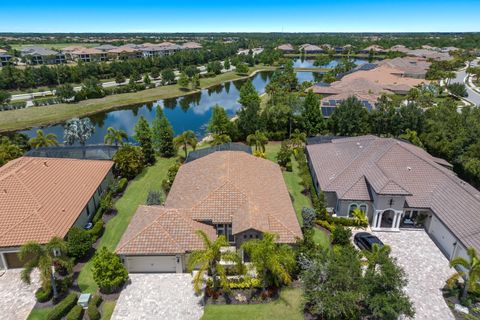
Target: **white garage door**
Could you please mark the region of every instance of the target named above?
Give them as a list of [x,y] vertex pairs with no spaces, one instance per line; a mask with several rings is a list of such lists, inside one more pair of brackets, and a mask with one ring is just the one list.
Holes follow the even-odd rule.
[[451,258],[456,240],[454,236],[451,233],[443,224],[439,219],[434,216],[433,215],[430,227],[430,233],[440,246],[440,248],[444,253],[449,260]]
[[134,257],[126,257],[126,264],[128,271],[133,273],[152,272],[169,272],[176,273],[176,256],[136,256]]

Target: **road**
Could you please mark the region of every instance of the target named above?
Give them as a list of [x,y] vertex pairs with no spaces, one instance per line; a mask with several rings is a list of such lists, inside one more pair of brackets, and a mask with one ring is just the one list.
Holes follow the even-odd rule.
[[[456,76],[455,78],[451,80],[451,83],[457,82],[466,84],[465,85],[467,90],[468,96],[466,99],[478,106],[480,105],[480,93],[474,91],[470,85],[467,81],[467,75],[466,69],[463,69],[456,72]],[[477,60],[472,63],[472,67],[478,65],[479,60]]]

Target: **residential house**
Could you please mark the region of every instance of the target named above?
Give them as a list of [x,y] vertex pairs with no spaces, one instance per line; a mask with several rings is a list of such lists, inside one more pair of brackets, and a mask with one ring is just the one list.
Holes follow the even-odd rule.
[[277,50],[281,51],[285,54],[290,54],[295,52],[295,50],[293,46],[291,44],[287,43],[288,44],[283,44],[276,47]]
[[279,243],[294,244],[297,238],[301,238],[302,234],[280,167],[274,162],[253,156],[244,151],[217,151],[184,164],[180,167],[168,196],[163,206],[140,206],[131,221],[116,250],[121,257],[129,272],[185,272],[187,260],[190,252],[203,248],[203,243],[195,231],[203,230],[211,240],[220,235],[225,235],[232,248],[239,249],[244,241],[260,238],[264,232],[277,233]]
[[66,62],[66,58],[64,53],[49,49],[41,47],[25,47],[20,50],[20,55],[26,59],[29,64],[37,65],[44,64],[58,64]]
[[93,48],[82,48],[70,52],[70,55],[73,61],[74,60],[84,62],[93,62],[106,61],[108,60],[108,56],[107,52],[103,51]]
[[[0,67],[3,66],[5,66],[11,63],[12,56],[3,52],[0,52]],[[2,51],[4,51],[3,49]]]
[[99,50],[103,52],[109,52],[111,50],[118,48],[118,47],[108,44],[105,44],[101,45],[97,47],[94,48],[98,50]]
[[413,57],[405,57],[401,58],[387,59],[376,62],[376,64],[380,66],[388,66],[388,67],[400,70],[403,72],[402,76],[407,77],[420,79],[424,79],[429,68],[431,64],[430,62],[423,58]]
[[403,45],[396,45],[392,46],[389,50],[389,51],[396,52],[401,52],[407,54],[410,50],[410,49]]
[[322,48],[318,46],[309,44],[304,44],[299,47],[299,49],[300,51],[305,53],[306,54],[316,54],[325,52],[326,51]]
[[405,228],[424,228],[448,259],[458,256],[466,257],[466,248],[473,247],[480,251],[480,192],[464,181],[458,178],[452,170],[452,165],[444,160],[432,156],[422,149],[402,140],[369,136],[350,138],[324,139],[320,143],[307,145],[307,157],[316,189],[324,193],[329,212],[338,217],[352,217],[353,210],[358,208],[366,213],[372,230],[395,231]]
[[127,46],[122,46],[109,50],[107,53],[108,58],[114,60],[125,60],[135,58],[140,58],[143,56],[141,50]]
[[382,54],[386,53],[386,50],[380,46],[378,45],[371,45],[362,50],[360,50],[360,53],[367,54],[373,53],[374,54]]
[[194,51],[202,49],[202,45],[200,43],[194,42],[187,42],[181,45],[182,49],[187,50],[192,50]]
[[0,268],[18,268],[24,266],[17,256],[21,246],[28,241],[35,241],[41,244],[45,244],[54,236],[64,238],[72,226],[82,227],[93,218],[102,193],[107,187],[112,177],[111,169],[113,165],[113,161],[86,160],[37,157],[22,157],[11,161],[0,168]]

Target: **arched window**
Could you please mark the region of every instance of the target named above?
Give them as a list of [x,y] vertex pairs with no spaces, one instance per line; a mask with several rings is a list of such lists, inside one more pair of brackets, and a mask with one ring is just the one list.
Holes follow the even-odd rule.
[[349,211],[348,216],[351,217],[353,216],[353,211],[358,208],[358,205],[355,203],[351,203],[349,207]]
[[367,204],[360,204],[359,209],[366,214],[368,213],[367,210],[368,212],[368,208]]

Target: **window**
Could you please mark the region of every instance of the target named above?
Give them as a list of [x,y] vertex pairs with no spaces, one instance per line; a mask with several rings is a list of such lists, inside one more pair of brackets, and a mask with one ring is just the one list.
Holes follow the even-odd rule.
[[235,241],[234,237],[232,233],[232,226],[230,224],[226,224],[228,225],[225,225],[226,235],[228,241],[232,243],[233,242]]
[[224,225],[222,224],[218,225],[217,226],[217,235],[223,235],[225,234]]
[[352,203],[351,205],[350,203],[348,215],[350,217],[354,216],[353,215],[353,211],[358,208],[358,205],[356,203]]
[[368,210],[368,206],[365,204],[361,204],[359,208],[360,208],[360,210],[366,214],[367,214]]

